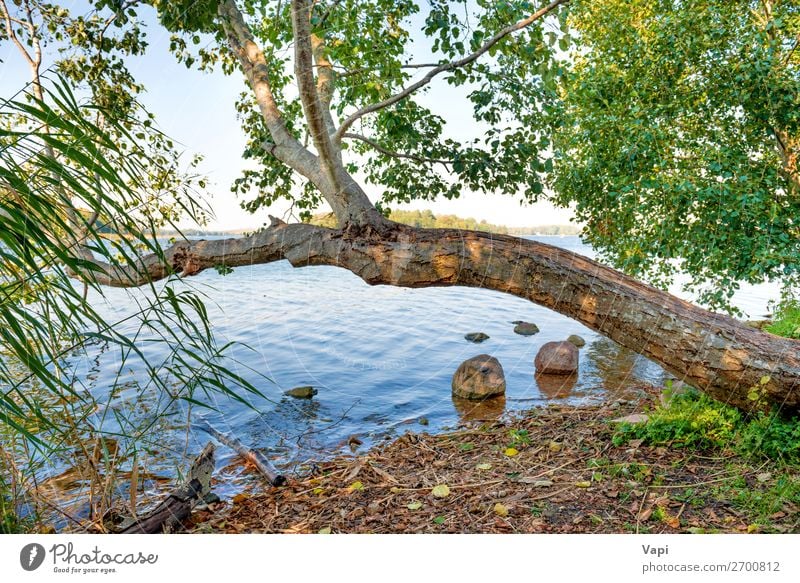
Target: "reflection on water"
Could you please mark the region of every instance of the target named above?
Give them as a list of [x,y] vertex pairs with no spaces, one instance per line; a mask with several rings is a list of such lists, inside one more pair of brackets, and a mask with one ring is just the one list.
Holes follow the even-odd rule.
[[[210,403],[217,411],[203,411],[213,425],[266,452],[279,466],[289,467],[339,451],[349,452],[348,439],[356,435],[366,446],[418,427],[420,416],[429,419],[428,431],[438,431],[466,420],[495,418],[504,411],[525,409],[559,398],[575,403],[591,402],[641,383],[663,383],[665,375],[660,366],[599,336],[580,324],[527,301],[493,291],[461,288],[407,289],[388,286],[369,286],[347,271],[331,267],[293,268],[286,262],[237,269],[225,278],[210,269],[185,282],[207,294],[210,319],[220,342],[241,342],[231,354],[230,368],[256,385],[268,399],[241,395],[251,406],[211,394]],[[146,392],[139,383],[146,382],[146,371],[131,359],[118,379],[119,355],[98,350],[93,357],[71,363],[105,416],[95,413],[96,426],[111,431],[132,419],[146,429],[136,454],[147,459],[145,470],[151,476],[174,475],[177,461],[199,451],[209,438],[200,431],[187,430],[186,420],[197,414],[186,403]],[[499,358],[506,375],[506,398],[481,403],[453,401],[450,386],[453,373],[461,362],[483,352]],[[580,368],[576,377],[534,378],[533,359],[539,347],[549,341],[565,340],[571,334],[581,335],[588,343],[580,352]],[[148,291],[108,289],[105,298],[94,296],[89,301],[110,321],[121,320],[136,308],[136,299]],[[312,400],[297,400],[282,395],[285,390],[302,385],[313,385],[319,392]],[[591,256],[591,251],[575,237],[541,239]],[[514,333],[514,321],[535,322],[542,332],[528,338]],[[48,475],[55,475],[75,465],[67,456],[52,461]],[[219,447],[220,467],[234,468],[234,453]],[[485,332],[490,338],[478,346],[463,339],[468,332]],[[139,348],[149,356],[165,347],[142,339]],[[234,490],[240,471],[227,474],[233,487],[220,489],[223,495]],[[154,421],[165,410],[171,415]],[[127,461],[133,454],[126,445]]]
[[549,399],[563,399],[569,397],[572,393],[576,386],[578,381],[578,374],[565,375],[543,374],[537,373],[535,377],[539,391],[545,397]]
[[459,417],[460,422],[464,423],[475,421],[489,421],[498,419],[506,410],[506,398],[502,396],[477,401],[463,399],[455,397],[452,398],[453,406]]

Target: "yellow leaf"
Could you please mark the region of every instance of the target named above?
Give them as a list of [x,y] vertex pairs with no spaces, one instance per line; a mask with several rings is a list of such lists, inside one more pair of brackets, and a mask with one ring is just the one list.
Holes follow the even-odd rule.
[[677,517],[668,517],[664,522],[668,525],[673,528],[679,528],[680,526],[680,519]]
[[329,527],[323,527],[325,528],[321,528],[318,532],[318,534],[331,534],[332,532],[331,528]]
[[422,503],[418,501],[410,502],[407,506],[408,509],[413,511],[418,510],[422,507]]
[[579,481],[575,483],[575,486],[579,488],[588,488],[592,485],[590,481]]
[[757,524],[750,524],[749,526],[748,524],[747,531],[749,533],[753,533],[758,532],[759,528],[759,525]]
[[401,489],[398,487],[394,486],[390,488],[390,492],[396,494],[401,492]]
[[509,512],[508,508],[504,505],[500,503],[496,503],[494,507],[494,512],[499,516],[503,517],[507,517],[509,513]]
[[511,457],[518,455],[519,451],[513,447],[509,447],[504,452],[506,456]]
[[312,492],[316,495],[320,495],[325,492],[324,488],[318,487],[316,488],[314,488]]
[[561,443],[555,441],[551,441],[549,444],[549,450],[552,452],[559,452],[562,448],[562,447]]
[[486,471],[484,470],[489,470],[492,468],[492,464],[488,463],[483,463],[476,465],[476,469],[479,470]]
[[364,489],[364,484],[360,481],[356,481],[349,486],[350,491],[359,491]]
[[448,486],[444,484],[441,484],[436,486],[432,489],[432,493],[434,497],[440,498],[444,498],[450,495],[450,490]]

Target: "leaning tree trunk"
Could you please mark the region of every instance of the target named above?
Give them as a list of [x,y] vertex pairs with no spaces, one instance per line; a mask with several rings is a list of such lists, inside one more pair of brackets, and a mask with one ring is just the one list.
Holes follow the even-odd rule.
[[330,265],[348,269],[368,283],[411,287],[464,286],[490,289],[527,299],[578,321],[623,346],[652,359],[668,371],[719,400],[746,410],[757,410],[775,404],[785,411],[800,411],[800,342],[771,335],[747,326],[730,317],[712,313],[580,255],[539,242],[479,232],[444,229],[420,229],[392,223],[358,229],[335,230],[304,224],[287,224],[274,219],[270,228],[245,238],[175,243],[166,253],[168,265],[151,256],[134,269],[104,266],[108,275],[100,283],[121,286],[139,285],[147,280],[166,277],[171,271],[191,275],[208,268],[223,265],[233,267],[287,259],[293,266]]
[[[287,224],[274,220],[270,228],[246,238],[178,243],[165,252],[167,261],[151,255],[135,266],[99,265],[106,273],[96,279],[110,285],[135,286],[179,271],[188,276],[210,267],[247,265],[287,259],[294,265],[335,265],[351,271],[368,283],[411,287],[466,286],[490,289],[525,298],[572,318],[627,347],[651,358],[673,374],[724,402],[750,411],[777,404],[785,411],[800,411],[800,342],[776,337],[743,325],[732,318],[706,311],[572,252],[533,241],[469,231],[411,228],[384,220],[343,164],[342,142],[351,127],[363,117],[395,105],[439,76],[470,65],[507,37],[546,17],[569,0],[554,0],[520,20],[500,29],[469,55],[434,66],[426,75],[388,98],[352,112],[336,129],[330,106],[336,78],[330,72],[323,39],[311,32],[311,0],[291,0],[291,12],[295,78],[307,128],[314,146],[313,152],[300,142],[284,118],[270,82],[270,71],[280,67],[267,61],[235,0],[224,0],[218,4],[218,19],[228,46],[249,83],[270,137],[261,146],[279,162],[312,183],[330,205],[343,229],[335,230],[304,224]],[[314,74],[314,58],[320,73]]]

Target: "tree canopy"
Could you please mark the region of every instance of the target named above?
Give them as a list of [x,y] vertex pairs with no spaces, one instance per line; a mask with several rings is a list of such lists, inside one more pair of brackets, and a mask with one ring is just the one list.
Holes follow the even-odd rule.
[[741,281],[758,282],[766,277],[796,284],[800,266],[800,188],[797,158],[800,146],[800,3],[780,0],[679,2],[670,0],[605,0],[571,3],[569,26],[579,40],[567,74],[562,77],[559,105],[563,111],[553,132],[557,164],[552,183],[555,200],[562,204],[575,204],[577,218],[585,222],[584,237],[617,265],[638,276],[667,282],[678,270],[691,275],[693,284],[703,287],[701,299],[712,305],[724,304]]
[[[381,190],[379,205],[457,196],[466,190],[513,195],[531,203],[547,196],[558,205],[573,205],[587,240],[623,271],[665,285],[679,271],[688,274],[703,303],[723,308],[741,281],[756,282],[769,278],[796,285],[800,247],[797,155],[800,90],[798,38],[800,9],[795,2],[772,0],[681,2],[673,0],[613,0],[557,2],[542,6],[526,1],[377,2],[314,2],[310,7],[311,48],[325,123],[342,147],[346,170]],[[233,186],[253,213],[281,198],[290,199],[305,216],[324,201],[317,187],[273,155],[270,137],[251,93],[244,93],[237,107],[250,139],[245,155],[260,162]],[[311,135],[292,76],[292,8],[288,2],[243,2],[238,4],[266,60],[271,88],[290,132],[306,144]],[[232,58],[212,3],[156,3],[164,23],[175,32],[179,58],[205,66],[222,59],[230,71]],[[444,118],[418,98],[436,74],[460,91],[476,129],[473,139],[452,139]],[[190,53],[186,40],[199,30],[217,34],[218,49]],[[549,16],[525,23],[537,10]],[[497,34],[503,37],[487,48],[485,44]]]

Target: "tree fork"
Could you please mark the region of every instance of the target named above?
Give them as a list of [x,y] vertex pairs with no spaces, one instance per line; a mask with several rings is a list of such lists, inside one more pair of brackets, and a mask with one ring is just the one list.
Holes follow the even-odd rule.
[[721,401],[748,411],[762,410],[773,404],[785,412],[800,411],[800,341],[783,338],[751,328],[728,316],[710,312],[575,253],[542,243],[510,236],[446,229],[420,229],[394,223],[379,229],[361,227],[337,230],[305,224],[287,224],[274,218],[270,228],[244,238],[176,243],[165,252],[166,264],[155,256],[144,257],[135,268],[101,265],[106,275],[97,277],[100,283],[119,286],[134,286],[175,273],[191,275],[212,267],[253,265],[286,259],[294,266],[329,265],[347,269],[371,285],[384,284],[411,288],[461,286],[489,289],[524,298],[569,317],[624,346],[655,361],[672,374]]

